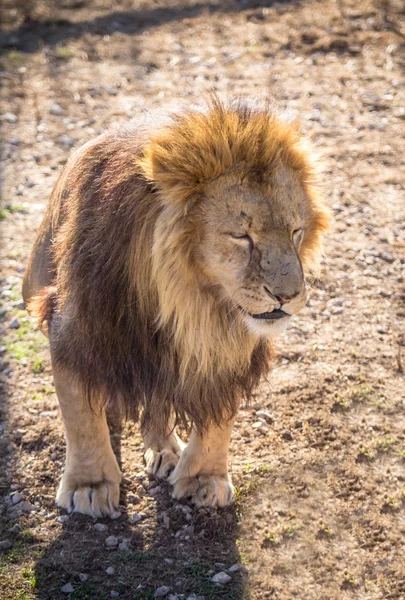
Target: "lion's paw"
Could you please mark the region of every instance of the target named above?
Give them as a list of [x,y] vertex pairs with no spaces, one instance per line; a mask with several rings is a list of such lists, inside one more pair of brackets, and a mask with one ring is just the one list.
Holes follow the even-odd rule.
[[231,504],[234,496],[234,488],[231,482],[225,477],[210,475],[198,475],[195,477],[186,477],[175,480],[169,481],[173,486],[172,497],[176,499],[185,499],[189,500],[198,507],[208,506],[215,507],[223,507]]
[[57,495],[56,502],[59,507],[66,509],[68,513],[76,512],[96,518],[109,517],[113,519],[118,518],[121,514],[118,509],[119,499],[119,484],[104,481],[97,484],[91,484],[80,487],[76,489],[65,487],[62,482],[59,488]]
[[180,453],[176,453],[168,447],[158,451],[148,447],[144,455],[145,463],[145,469],[147,473],[161,479],[166,479],[174,470],[179,460]]
[[108,517],[117,519],[121,514],[118,509],[119,503],[121,474],[114,456],[108,460],[103,460],[98,464],[88,465],[84,468],[85,461],[81,464],[69,465],[64,472],[56,497],[56,502],[59,507],[64,509],[69,513],[75,512],[88,515],[94,518]]

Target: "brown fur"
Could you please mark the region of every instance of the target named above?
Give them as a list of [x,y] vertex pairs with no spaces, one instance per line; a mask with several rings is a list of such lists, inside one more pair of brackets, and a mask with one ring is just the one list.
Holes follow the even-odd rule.
[[70,160],[63,175],[63,184],[56,187],[49,210],[55,217],[52,225],[57,231],[53,246],[56,294],[45,292],[29,306],[40,320],[49,320],[50,312],[54,312],[51,341],[53,362],[74,374],[90,399],[101,398],[108,407],[122,405],[129,416],[137,419],[141,414],[144,427],[152,424],[163,431],[173,410],[177,421],[203,429],[211,422],[218,424],[235,413],[241,396],[247,398],[269,368],[272,351],[268,339],[253,336],[244,324],[239,310],[202,269],[198,246],[202,235],[205,193],[211,188],[231,179],[259,193],[277,194],[276,174],[283,166],[302,191],[302,200],[297,209],[305,219],[305,235],[299,252],[305,269],[315,268],[321,249],[321,237],[328,224],[328,215],[316,187],[315,170],[310,152],[296,125],[286,122],[269,106],[250,106],[245,100],[223,104],[214,98],[204,108],[187,111],[158,123],[136,123],[123,130],[107,133],[85,147]]

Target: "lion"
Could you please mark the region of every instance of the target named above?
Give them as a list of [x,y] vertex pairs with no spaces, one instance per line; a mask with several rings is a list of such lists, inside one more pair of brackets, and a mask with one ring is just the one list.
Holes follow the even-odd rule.
[[[273,336],[307,303],[307,276],[316,271],[322,251],[322,239],[328,226],[329,213],[319,188],[316,161],[298,122],[290,119],[271,103],[238,98],[225,102],[214,96],[201,105],[167,113],[151,114],[103,134],[71,155],[55,187],[32,250],[23,285],[24,302],[48,335],[56,393],[60,404],[66,435],[66,463],[57,494],[58,507],[96,517],[118,517],[121,473],[110,443],[106,414],[108,410],[123,411],[127,417],[139,421],[144,439],[146,470],[150,474],[169,481],[174,499],[188,499],[197,506],[225,506],[232,502],[234,490],[228,468],[228,448],[233,424],[242,398],[246,400],[270,368],[273,352]],[[175,429],[182,424],[190,434],[185,446]]]

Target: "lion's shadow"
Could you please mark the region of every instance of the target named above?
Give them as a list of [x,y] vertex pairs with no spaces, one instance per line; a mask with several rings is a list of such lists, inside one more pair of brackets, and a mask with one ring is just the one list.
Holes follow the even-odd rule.
[[[231,580],[224,585],[211,581],[214,575],[240,563],[241,558],[238,549],[238,523],[237,510],[234,506],[223,510],[204,509],[196,510],[170,499],[168,486],[160,483],[158,492],[145,490],[145,494],[153,494],[153,499],[139,522],[135,523],[133,517],[141,509],[141,505],[131,504],[134,487],[133,481],[125,479],[122,486],[122,502],[127,505],[127,510],[118,520],[98,520],[105,528],[95,525],[95,521],[79,515],[70,516],[63,524],[59,537],[43,551],[35,566],[36,596],[42,600],[56,600],[61,598],[101,600],[113,597],[124,599],[153,599],[157,588],[164,586],[170,588],[169,594],[184,594],[185,598],[203,596],[207,599],[225,598],[241,600],[249,597],[247,576],[244,570],[229,573]],[[113,439],[114,450],[120,460],[120,440],[116,430]]]

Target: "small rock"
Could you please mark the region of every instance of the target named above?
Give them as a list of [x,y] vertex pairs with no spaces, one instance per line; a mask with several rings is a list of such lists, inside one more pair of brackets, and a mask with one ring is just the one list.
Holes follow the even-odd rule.
[[143,514],[145,513],[134,513],[134,515],[132,517],[132,521],[133,523],[137,523],[143,519],[145,515]]
[[20,323],[18,318],[17,317],[13,317],[9,323],[9,328],[12,329],[19,329],[20,327]]
[[240,571],[246,571],[248,570],[246,566],[242,564],[238,563],[237,563],[233,565],[228,569],[228,572],[233,573]]
[[22,511],[28,513],[33,511],[37,508],[30,502],[28,501],[24,501],[19,503],[18,508]]
[[120,594],[119,593],[118,591],[112,590],[111,589],[110,596],[110,597],[114,598],[118,598]]
[[119,541],[117,537],[115,536],[108,536],[105,541],[105,543],[107,546],[108,547],[115,547],[118,545]]
[[108,527],[104,524],[100,523],[95,523],[93,526],[94,529],[99,532],[104,532],[107,528]]
[[128,502],[132,504],[136,504],[139,503],[139,499],[134,495],[132,494],[128,494],[127,499]]
[[62,134],[62,135],[58,137],[58,142],[61,146],[68,147],[73,147],[75,144],[76,140],[70,136],[66,135],[67,134]]
[[23,531],[23,527],[21,525],[17,524],[14,525],[14,526],[9,529],[9,533],[18,534],[22,532]]
[[23,495],[20,493],[14,493],[12,497],[12,501],[13,505],[15,505],[19,503],[23,499]]
[[69,520],[69,515],[61,515],[56,518],[56,521],[63,524]]
[[231,581],[231,577],[226,573],[225,572],[221,572],[219,573],[218,573],[211,578],[211,581],[215,583],[225,584],[230,582]]
[[154,598],[161,598],[167,596],[167,595],[170,591],[171,588],[167,586],[162,586],[158,588],[157,588],[154,595]]
[[56,411],[43,411],[40,413],[40,417],[56,418],[58,414],[58,412]]
[[87,581],[89,576],[88,575],[83,573],[79,573],[79,578],[81,582],[85,582]]
[[392,264],[395,260],[396,259],[389,254],[390,253],[384,252],[380,254],[379,253],[379,257],[386,262],[390,264]]
[[7,122],[12,123],[13,123],[17,122],[18,118],[15,114],[7,112],[4,116],[4,118]]
[[[162,517],[163,526],[167,529],[171,528],[170,527],[170,520],[169,516],[165,513]],[[186,514],[186,518],[189,517],[189,514]]]
[[0,543],[0,551],[6,551],[12,548],[13,544],[14,543],[10,540],[1,540]]
[[114,567],[111,566],[106,569],[106,574],[108,575],[112,575],[116,572],[115,571]]
[[345,310],[344,307],[335,307],[331,309],[331,314],[334,315],[338,315],[343,314]]
[[282,438],[287,441],[292,441],[293,439],[293,435],[292,437],[291,431],[287,430],[286,430],[282,433]]
[[273,419],[271,415],[268,411],[263,410],[259,410],[256,412],[256,416],[260,419],[264,419],[268,424],[272,424],[273,423]]
[[118,547],[120,551],[127,551],[131,550],[131,548],[128,542],[124,541],[120,543]]
[[66,584],[60,588],[61,592],[66,593],[73,593],[74,591],[74,589],[71,583],[68,583]]
[[56,103],[52,105],[49,112],[53,115],[58,116],[62,115],[64,112],[63,108],[58,104]]

